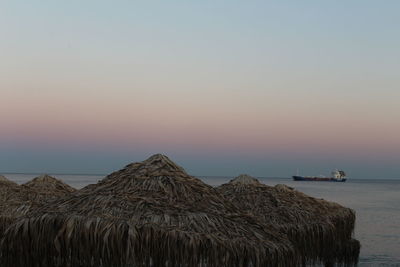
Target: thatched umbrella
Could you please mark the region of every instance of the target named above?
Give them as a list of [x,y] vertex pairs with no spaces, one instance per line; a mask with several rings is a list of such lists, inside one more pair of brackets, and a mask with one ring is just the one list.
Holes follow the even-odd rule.
[[298,256],[285,235],[276,233],[276,229],[263,226],[255,217],[241,213],[234,205],[222,197],[214,188],[191,176],[165,156],[157,154],[142,162],[130,164],[123,169],[109,175],[97,184],[88,186],[70,195],[42,207],[12,225],[7,231],[2,241],[3,265],[23,266],[29,263],[32,266],[295,266],[299,261]]
[[61,181],[53,177],[46,175],[42,175],[22,185],[19,185],[14,182],[8,180],[4,177],[0,177],[0,237],[7,227],[18,218],[28,213],[29,211],[39,207],[50,201],[70,193],[76,190]]
[[266,225],[272,224],[278,227],[280,231],[286,233],[303,256],[303,263],[312,263],[321,262],[327,265],[331,265],[335,262],[339,264],[348,265],[357,264],[360,246],[357,240],[352,239],[352,235],[355,223],[355,214],[352,210],[335,203],[311,197],[294,189],[284,185],[268,186],[261,183],[256,179],[247,175],[241,175],[226,184],[221,185],[217,189],[228,199],[243,210],[255,215],[262,219]]
[[60,197],[64,195],[69,194],[77,190],[60,180],[56,178],[46,174],[43,175],[39,176],[24,184],[23,185],[33,190],[39,194],[45,197],[52,198],[56,197]]

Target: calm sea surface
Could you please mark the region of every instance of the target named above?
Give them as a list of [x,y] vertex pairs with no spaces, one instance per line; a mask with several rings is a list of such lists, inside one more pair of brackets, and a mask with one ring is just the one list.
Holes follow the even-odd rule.
[[[389,180],[375,179],[377,180],[357,179],[349,180],[345,183],[319,182],[295,182],[288,178],[259,178],[262,182],[268,185],[285,184],[314,197],[321,198],[339,203],[356,211],[357,219],[356,224],[355,237],[360,241],[362,246],[359,266],[400,266],[400,180]],[[76,188],[81,188],[88,184],[95,183],[103,178],[103,176],[93,175],[53,175]],[[205,183],[216,186],[229,181],[233,177],[200,177]],[[37,176],[33,174],[5,174],[6,177],[19,183],[23,183]]]

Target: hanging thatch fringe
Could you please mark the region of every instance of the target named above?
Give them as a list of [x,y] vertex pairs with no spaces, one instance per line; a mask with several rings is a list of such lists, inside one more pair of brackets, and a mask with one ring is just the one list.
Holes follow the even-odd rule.
[[24,215],[28,211],[32,204],[30,200],[31,192],[15,183],[8,181],[4,180],[0,182],[0,238],[5,230],[9,225],[16,217]]
[[[262,246],[249,245],[245,238],[226,240],[222,238],[218,239],[212,236],[197,233],[181,231],[174,228],[160,229],[159,225],[154,224],[138,225],[122,220],[106,220],[98,218],[74,217],[53,217],[45,215],[39,218],[33,218],[19,221],[14,227],[9,229],[1,245],[4,249],[3,265],[9,266],[147,266],[249,266],[250,262],[254,266],[296,266],[296,262],[291,251],[280,250],[281,248],[272,246],[268,249]],[[21,255],[20,250],[30,253]],[[53,225],[50,229],[45,226]]]
[[11,223],[14,221],[14,218],[12,217],[1,215],[0,216],[0,241],[3,234]]

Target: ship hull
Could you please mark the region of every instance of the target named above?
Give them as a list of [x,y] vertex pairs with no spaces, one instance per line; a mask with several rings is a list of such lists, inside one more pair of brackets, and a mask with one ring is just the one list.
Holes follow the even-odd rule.
[[345,178],[343,179],[339,179],[330,177],[309,177],[297,176],[293,176],[293,180],[296,181],[318,181],[335,182],[344,182],[348,179]]

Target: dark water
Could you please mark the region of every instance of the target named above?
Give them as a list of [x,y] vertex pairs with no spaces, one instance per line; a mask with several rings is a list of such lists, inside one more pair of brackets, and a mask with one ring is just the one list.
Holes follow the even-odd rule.
[[[356,211],[357,219],[356,223],[355,236],[362,244],[359,266],[400,266],[400,180],[385,180],[379,179],[373,180],[365,179],[349,180],[345,183],[321,182],[295,182],[288,178],[259,178],[264,183],[270,185],[285,184],[314,197],[321,198],[339,203]],[[95,183],[104,176],[90,175],[54,175],[77,189],[91,183]],[[229,181],[233,177],[200,177],[205,183],[216,186]],[[28,174],[6,174],[6,177],[19,183],[25,182],[38,175]]]

